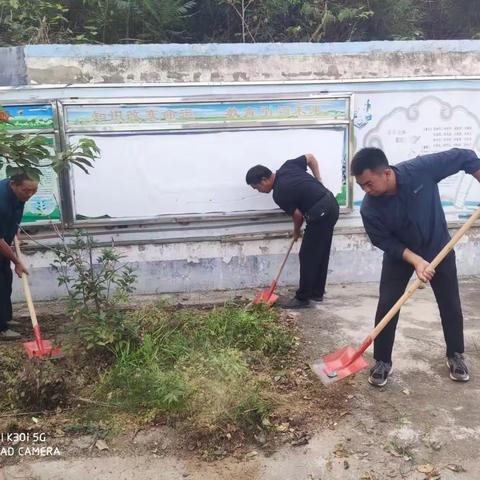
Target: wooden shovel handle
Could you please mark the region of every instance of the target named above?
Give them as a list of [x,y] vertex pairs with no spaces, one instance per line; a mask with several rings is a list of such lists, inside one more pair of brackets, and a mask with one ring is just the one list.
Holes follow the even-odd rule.
[[[462,226],[432,261],[429,266],[434,269],[435,269],[454,247],[460,239],[480,217],[480,208],[478,208],[467,221]],[[404,293],[374,329],[370,335],[371,340],[375,339],[400,309],[403,304],[412,296],[422,282],[422,281],[417,278],[414,282]]]
[[272,283],[275,287],[280,277],[282,272],[290,253],[293,246],[295,242],[295,240],[293,237],[292,239],[289,246],[283,261],[280,267],[277,275]]
[[[33,302],[29,285],[27,277],[27,274],[23,273],[21,277],[22,282],[25,296],[29,312],[31,319],[32,325],[34,328],[38,326],[38,322]],[[15,236],[14,240],[17,256],[22,263],[24,264],[19,242],[17,236]]]

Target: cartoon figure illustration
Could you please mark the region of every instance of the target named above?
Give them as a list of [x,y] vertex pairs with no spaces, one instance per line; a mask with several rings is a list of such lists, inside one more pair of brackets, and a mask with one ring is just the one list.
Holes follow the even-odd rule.
[[372,119],[371,107],[371,103],[368,98],[365,103],[361,106],[359,108],[354,114],[354,123],[355,127],[360,128],[360,129],[366,126]]

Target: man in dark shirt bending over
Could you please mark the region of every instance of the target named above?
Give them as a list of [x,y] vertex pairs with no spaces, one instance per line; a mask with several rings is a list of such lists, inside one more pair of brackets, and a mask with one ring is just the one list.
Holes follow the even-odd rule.
[[[469,380],[469,373],[464,358],[463,319],[459,292],[454,250],[440,263],[435,271],[429,269],[429,264],[448,242],[450,238],[437,184],[443,179],[462,170],[473,175],[480,183],[480,160],[472,150],[456,149],[417,157],[390,167],[383,151],[376,148],[364,148],[355,154],[351,168],[357,182],[366,193],[360,209],[365,229],[373,244],[384,251],[380,288],[380,295],[374,324],[379,322],[403,293],[413,272],[424,282],[430,281],[439,308],[446,345],[447,364],[452,380],[464,382]],[[384,386],[392,369],[392,353],[396,327],[399,315],[397,314],[375,340],[374,347],[375,365],[370,372],[369,383],[375,386]]]
[[[270,193],[273,189],[273,199],[277,205],[293,218],[293,236],[296,240],[300,237],[303,220],[306,219],[306,226],[299,254],[300,264],[300,284],[295,296],[292,300],[282,304],[286,308],[301,308],[309,306],[310,300],[322,302],[325,289],[331,245],[334,227],[339,217],[339,206],[334,196],[321,182],[318,163],[313,154],[307,154],[295,159],[286,161],[277,172],[273,172],[265,166],[259,165],[253,167],[247,172],[246,179],[247,184],[261,193]],[[306,172],[308,165],[314,176]]]
[[9,324],[12,320],[12,305],[11,301],[12,285],[12,272],[10,264],[13,262],[16,274],[20,277],[27,272],[26,268],[20,261],[11,247],[11,245],[17,232],[23,214],[25,202],[29,200],[37,191],[38,186],[38,182],[32,180],[25,175],[19,175],[0,181],[0,339],[15,339],[21,337],[18,333],[8,328]]

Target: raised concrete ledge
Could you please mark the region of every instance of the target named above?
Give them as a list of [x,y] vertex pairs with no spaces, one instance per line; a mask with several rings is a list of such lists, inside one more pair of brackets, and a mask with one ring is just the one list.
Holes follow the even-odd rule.
[[331,43],[275,43],[253,44],[161,44],[139,45],[36,45],[20,47],[25,60],[8,61],[6,49],[0,49],[0,67],[7,65],[15,71],[26,71],[25,75],[12,79],[11,85],[25,85],[60,84],[82,84],[86,85],[129,84],[228,82],[239,83],[249,82],[334,81],[375,79],[384,78],[432,78],[445,76],[474,77],[480,75],[480,40],[457,40],[453,41],[434,40],[430,41],[394,41]]
[[120,58],[138,58],[192,56],[234,56],[243,55],[266,56],[337,54],[403,53],[427,52],[431,53],[436,51],[445,53],[462,52],[480,52],[480,40],[429,40],[427,41],[383,41],[361,42],[309,43],[279,43],[231,44],[158,44],[136,45],[70,45],[58,44],[25,46],[25,53],[26,57],[97,57]]

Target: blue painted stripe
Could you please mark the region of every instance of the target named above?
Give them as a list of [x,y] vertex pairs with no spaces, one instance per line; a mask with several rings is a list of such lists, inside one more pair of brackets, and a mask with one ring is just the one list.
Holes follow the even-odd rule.
[[268,43],[246,44],[181,44],[113,45],[31,45],[24,47],[25,57],[81,57],[140,58],[178,56],[222,56],[245,55],[310,55],[331,53],[332,54],[364,54],[374,52],[400,52],[404,53],[419,52],[480,52],[480,40],[429,40],[427,41],[389,41],[318,43]]

